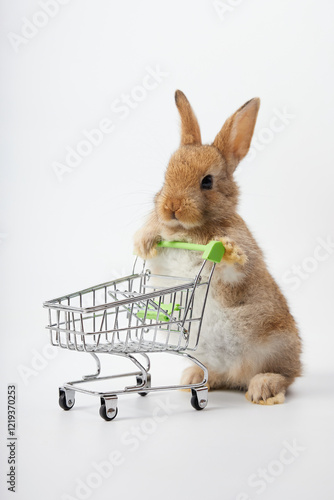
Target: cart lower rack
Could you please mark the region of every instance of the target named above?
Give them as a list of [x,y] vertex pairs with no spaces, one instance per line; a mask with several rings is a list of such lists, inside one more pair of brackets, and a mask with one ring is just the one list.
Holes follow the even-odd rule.
[[[225,250],[221,242],[213,241],[205,245],[197,245],[180,242],[161,242],[158,246],[203,251],[203,261],[197,274],[193,279],[152,274],[144,265],[141,272],[92,287],[45,302],[43,306],[48,309],[48,326],[51,344],[64,349],[89,353],[96,362],[96,373],[84,376],[79,380],[68,382],[59,388],[59,405],[65,410],[70,410],[75,404],[75,391],[98,396],[101,402],[100,411],[101,417],[108,421],[115,419],[117,412],[118,395],[134,392],[144,396],[153,391],[180,389],[192,389],[191,405],[199,411],[207,406],[208,390],[206,385],[208,374],[206,367],[188,352],[196,351],[199,340],[203,316],[211,280],[216,263],[221,261]],[[203,369],[203,379],[199,384],[159,386],[151,386],[150,361],[150,353],[162,352],[183,356]],[[101,376],[101,364],[99,355],[104,353],[125,357],[135,365],[137,371],[109,376]],[[85,383],[129,376],[134,377],[135,384],[116,391],[102,392],[89,390],[83,387]],[[204,273],[208,278],[203,279]]]

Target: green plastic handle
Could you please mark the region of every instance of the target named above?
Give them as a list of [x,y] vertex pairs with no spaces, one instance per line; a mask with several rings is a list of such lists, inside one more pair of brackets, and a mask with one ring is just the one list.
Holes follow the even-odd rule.
[[202,258],[216,263],[220,263],[225,252],[225,248],[222,242],[218,241],[212,241],[205,245],[196,244],[183,242],[171,241],[162,241],[157,244],[158,247],[183,249],[203,252]]

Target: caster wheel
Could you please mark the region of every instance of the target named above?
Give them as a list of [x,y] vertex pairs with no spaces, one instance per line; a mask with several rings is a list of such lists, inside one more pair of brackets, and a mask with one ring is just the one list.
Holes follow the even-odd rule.
[[100,416],[106,421],[110,421],[116,418],[116,417],[118,413],[118,407],[114,412],[110,412],[110,414],[107,413],[106,405],[105,404],[101,404],[99,411]]
[[201,399],[201,393],[196,393],[196,391],[194,390],[192,390],[191,404],[193,408],[199,411],[204,409],[207,405],[207,399]]
[[[138,376],[136,377],[137,385],[141,385],[143,381],[141,376]],[[149,373],[147,376],[147,387],[150,387],[151,385],[151,377]],[[143,397],[147,395],[148,393],[149,392],[142,391],[137,393]]]
[[66,400],[66,395],[64,390],[60,389],[59,392],[59,405],[62,409],[66,411],[70,410],[74,406],[75,402],[74,398],[72,398],[67,401]]

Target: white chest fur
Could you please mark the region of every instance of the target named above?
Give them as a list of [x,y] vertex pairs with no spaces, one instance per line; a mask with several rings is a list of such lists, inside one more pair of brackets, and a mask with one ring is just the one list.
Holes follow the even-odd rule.
[[[218,301],[214,299],[214,283],[212,283],[207,300],[198,347],[195,355],[199,359],[211,369],[222,373],[230,370],[239,361],[242,354],[242,340],[238,334],[238,330],[233,319],[234,315],[223,307]],[[202,261],[200,255],[184,250],[168,249],[164,249],[160,251],[158,256],[148,262],[148,266],[154,274],[160,274],[172,276],[179,276],[187,278],[194,278],[198,272]],[[204,298],[204,288],[197,291],[197,296],[195,304],[195,314],[200,311]],[[228,274],[229,278],[235,279],[234,273],[223,268],[216,268],[215,273],[219,272],[223,280],[224,278],[224,272]],[[207,263],[203,271],[203,279],[207,278],[211,269],[211,264]]]

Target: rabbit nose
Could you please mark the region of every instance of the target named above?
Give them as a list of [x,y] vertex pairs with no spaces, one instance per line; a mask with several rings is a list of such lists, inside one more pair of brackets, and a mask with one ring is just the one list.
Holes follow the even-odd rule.
[[165,206],[171,213],[171,218],[173,219],[177,219],[176,213],[180,210],[181,205],[181,201],[176,199],[169,199]]

